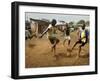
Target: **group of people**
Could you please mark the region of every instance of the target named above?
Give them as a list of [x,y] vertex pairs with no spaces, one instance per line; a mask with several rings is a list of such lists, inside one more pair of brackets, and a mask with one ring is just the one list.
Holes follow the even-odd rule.
[[[51,50],[54,54],[55,57],[56,53],[56,48],[57,44],[61,41],[57,38],[57,31],[58,29],[56,25],[57,21],[54,19],[53,19],[50,24],[47,28],[41,35],[41,36],[38,37],[41,38],[47,33],[47,37],[49,40],[51,44]],[[85,28],[85,22],[81,28],[80,30],[79,28],[78,35],[78,39],[75,43],[71,49],[71,53],[72,52],[74,48],[77,44],[81,44],[79,46],[78,56],[80,56],[81,50],[81,49],[88,41],[88,37],[89,33],[88,32]],[[67,45],[69,48],[71,40],[70,33],[70,28],[68,23],[66,23],[66,24],[63,31],[64,35],[64,39],[63,44],[64,46],[66,42],[67,39],[68,41]]]

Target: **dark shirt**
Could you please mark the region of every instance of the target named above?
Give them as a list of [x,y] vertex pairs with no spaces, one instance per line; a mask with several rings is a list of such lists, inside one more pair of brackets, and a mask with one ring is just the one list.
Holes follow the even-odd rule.
[[65,28],[64,31],[65,35],[68,36],[70,35],[70,28],[68,27],[69,28]]

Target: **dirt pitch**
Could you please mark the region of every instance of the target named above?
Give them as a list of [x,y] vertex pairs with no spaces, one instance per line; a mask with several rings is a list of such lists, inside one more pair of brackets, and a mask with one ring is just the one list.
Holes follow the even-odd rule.
[[[78,50],[78,46],[80,45],[77,45],[73,51],[72,50],[71,56],[67,56],[71,53],[65,48],[68,46],[63,46],[63,42],[64,38],[61,35],[63,34],[61,33],[60,32],[58,37],[60,40],[59,44],[57,46],[56,58],[51,51],[51,47],[50,47],[51,45],[49,41],[46,37],[45,35],[44,37],[40,39],[38,38],[34,38],[34,37],[30,40],[26,40],[25,43],[25,67],[27,68],[42,67],[51,67],[66,66],[74,66],[85,65],[89,65],[89,43],[86,44],[82,49],[81,53],[81,57],[77,58]],[[76,40],[77,42],[77,36],[76,32],[72,32],[71,35],[71,41],[69,50],[72,47],[75,42]]]

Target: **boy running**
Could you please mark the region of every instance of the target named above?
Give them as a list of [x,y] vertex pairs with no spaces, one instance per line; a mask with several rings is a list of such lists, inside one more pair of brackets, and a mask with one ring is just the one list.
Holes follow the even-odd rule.
[[81,47],[82,47],[87,43],[88,37],[86,33],[88,32],[85,30],[85,24],[83,24],[82,29],[79,30],[78,35],[79,33],[79,38],[77,42],[76,42],[72,48],[72,51],[77,44],[81,44],[79,47],[78,57],[80,57]]
[[56,52],[56,46],[59,42],[59,40],[56,36],[57,32],[56,34],[57,28],[56,26],[55,26],[57,22],[56,21],[54,18],[51,23],[48,27],[42,34],[40,37],[40,38],[43,37],[44,34],[47,33],[47,36],[52,46],[52,48],[51,48],[53,53],[54,53],[55,56]]
[[65,38],[63,42],[63,44],[64,46],[67,39],[68,41],[68,47],[70,44],[70,26],[69,28],[68,23],[66,23],[66,25],[64,29],[64,38]]

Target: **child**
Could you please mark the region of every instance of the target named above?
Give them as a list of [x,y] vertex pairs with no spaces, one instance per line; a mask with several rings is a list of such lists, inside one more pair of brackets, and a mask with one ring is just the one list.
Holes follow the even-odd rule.
[[52,50],[54,53],[55,56],[56,52],[56,46],[59,42],[59,40],[56,36],[57,32],[56,34],[57,29],[56,24],[57,23],[55,19],[53,19],[51,23],[48,27],[42,34],[40,37],[40,38],[43,37],[44,34],[47,33],[47,36],[52,46]]
[[70,44],[70,38],[71,40],[70,35],[70,26],[69,28],[68,23],[66,23],[66,25],[64,29],[64,34],[65,38],[63,42],[63,44],[64,46],[67,39],[68,41],[68,47]]
[[85,29],[85,24],[83,24],[82,29],[79,30],[78,35],[79,33],[79,38],[77,42],[76,42],[72,48],[72,51],[77,44],[81,44],[79,47],[78,57],[80,57],[81,47],[82,47],[86,44],[88,39],[87,32]]
[[26,26],[25,33],[25,40],[30,39],[32,38],[30,30],[32,29],[28,26]]

